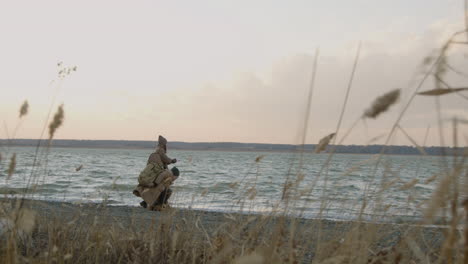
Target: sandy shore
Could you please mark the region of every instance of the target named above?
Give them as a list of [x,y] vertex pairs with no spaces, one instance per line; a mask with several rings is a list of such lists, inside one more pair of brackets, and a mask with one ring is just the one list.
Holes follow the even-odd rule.
[[[188,210],[172,209],[161,212],[154,212],[138,207],[116,206],[107,206],[100,204],[76,204],[60,202],[24,200],[24,207],[30,208],[36,212],[38,221],[56,221],[64,223],[73,223],[74,228],[85,228],[90,225],[97,225],[106,228],[115,225],[127,230],[143,231],[164,222],[173,226],[186,224],[191,221],[195,221],[210,235],[221,228],[223,223],[234,219],[240,223],[249,223],[247,227],[258,228],[260,222],[260,235],[275,232],[277,224],[281,222],[289,228],[294,224],[296,232],[296,238],[304,252],[304,259],[312,259],[316,252],[318,242],[325,244],[331,241],[343,241],[351,230],[358,228],[365,234],[371,232],[380,235],[372,249],[376,251],[396,245],[402,237],[412,233],[411,238],[416,241],[422,251],[429,252],[440,247],[443,240],[443,227],[408,224],[359,223],[351,221],[340,221],[292,218],[276,216],[270,217],[256,215],[238,214],[231,214],[198,210]],[[1,202],[6,203],[13,201],[2,199]],[[200,234],[203,240],[204,234]]]

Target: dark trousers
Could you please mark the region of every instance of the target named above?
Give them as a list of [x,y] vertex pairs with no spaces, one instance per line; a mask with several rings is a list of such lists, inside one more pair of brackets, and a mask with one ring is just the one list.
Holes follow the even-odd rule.
[[168,200],[172,194],[172,190],[168,188],[166,188],[160,195],[156,203],[156,205],[160,205],[167,204],[168,202]]

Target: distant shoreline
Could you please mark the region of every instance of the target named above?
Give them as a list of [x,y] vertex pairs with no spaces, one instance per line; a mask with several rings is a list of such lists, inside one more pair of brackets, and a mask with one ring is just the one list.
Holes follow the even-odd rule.
[[[253,150],[231,149],[188,149],[170,148],[169,152],[170,151],[203,151],[226,152],[234,152],[267,153],[283,153],[300,154],[300,150]],[[117,149],[124,150],[153,150],[153,148],[141,147],[140,148],[134,147],[93,147],[83,146],[79,147],[79,146],[75,147],[65,146],[52,146],[53,148],[68,149],[106,149],[119,150]],[[335,152],[335,154],[350,155],[375,155],[379,153],[341,153]],[[312,151],[305,151],[302,153],[307,154],[324,155],[331,154],[328,152],[315,153]],[[418,154],[386,154],[384,155],[401,156],[423,156]],[[31,148],[31,147],[35,148],[37,146],[11,146],[9,147],[24,148]],[[429,157],[436,157],[441,155],[426,155]],[[41,146],[41,148],[45,148],[45,146]]]
[[[169,142],[169,146],[171,150],[192,151],[220,151],[243,152],[288,153],[300,153],[302,146],[297,145],[279,144],[251,143],[221,142],[202,142],[198,143],[176,142]],[[117,140],[67,140],[59,139],[53,141],[51,147],[58,148],[79,148],[112,149],[154,149],[157,143],[156,141],[139,141]],[[336,145],[328,148],[335,147],[335,153],[340,154],[365,154],[369,155],[381,153],[383,145]],[[385,154],[394,155],[422,155],[417,148],[409,146],[393,146],[387,146]],[[37,147],[38,139],[18,139],[12,140],[0,139],[0,146],[19,147]],[[455,152],[461,152],[464,148],[436,147],[430,147],[425,150],[429,156],[451,155]],[[306,144],[304,147],[304,153],[314,153],[315,144]],[[47,147],[46,140],[41,140],[41,147]],[[321,154],[327,154],[326,151]]]
[[[304,153],[313,153],[317,145],[313,144],[297,145],[285,144],[249,143],[227,142],[196,142],[192,143],[175,141],[167,143],[171,150],[202,151],[222,151],[245,152],[259,152],[300,153],[303,148]],[[108,149],[154,149],[157,143],[156,141],[107,140],[74,140],[58,139],[52,141],[51,147],[58,148],[85,148]],[[328,150],[335,147],[335,153],[344,154],[380,154],[385,147],[385,154],[394,155],[421,155],[420,149],[412,146],[404,146],[392,145],[388,146],[380,145],[335,145],[333,146],[328,146]],[[463,152],[465,148],[441,147],[433,147],[422,147],[428,156],[455,155]],[[16,139],[12,140],[4,139],[0,139],[0,146],[19,147],[37,147],[38,143],[38,139]],[[48,140],[41,140],[40,147],[48,147]]]

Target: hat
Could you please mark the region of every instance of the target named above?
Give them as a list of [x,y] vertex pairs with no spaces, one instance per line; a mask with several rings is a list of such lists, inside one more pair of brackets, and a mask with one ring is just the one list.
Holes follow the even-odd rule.
[[158,141],[158,145],[165,146],[167,143],[167,138],[166,140],[163,136],[159,135]]
[[180,172],[177,167],[173,167],[171,170],[172,174],[177,177],[178,176],[180,175]]

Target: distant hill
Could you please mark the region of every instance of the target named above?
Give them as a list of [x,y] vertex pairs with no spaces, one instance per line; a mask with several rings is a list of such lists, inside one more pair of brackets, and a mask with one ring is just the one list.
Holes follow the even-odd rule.
[[[233,142],[201,142],[197,143],[179,142],[176,141],[168,143],[171,149],[188,150],[215,150],[248,151],[293,151],[301,149],[300,145],[282,144],[239,143]],[[126,148],[151,149],[156,147],[157,142],[153,141],[107,140],[60,140],[52,140],[52,147],[59,147],[86,148]],[[336,148],[336,153],[376,154],[382,151],[383,145],[337,145]],[[34,139],[16,139],[12,140],[0,139],[0,145],[19,146],[37,146],[39,142],[41,146],[47,146],[48,140],[39,141]],[[424,151],[430,155],[452,155],[463,152],[464,148],[438,147],[423,147]],[[387,146],[384,153],[389,154],[416,155],[421,154],[417,148],[410,146]],[[313,152],[316,144],[306,144],[303,149],[308,152]]]

